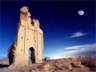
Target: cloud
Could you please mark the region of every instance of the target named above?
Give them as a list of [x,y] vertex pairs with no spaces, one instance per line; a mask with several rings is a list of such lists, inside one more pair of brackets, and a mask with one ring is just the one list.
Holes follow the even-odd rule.
[[87,44],[77,45],[66,47],[62,49],[60,49],[56,51],[54,49],[55,53],[51,54],[50,53],[50,57],[49,55],[50,59],[55,59],[64,58],[73,57],[84,56],[88,55],[86,56],[90,55],[94,55],[95,54],[96,56],[96,43],[92,43],[94,44]]
[[77,32],[73,33],[70,37],[70,38],[74,38],[79,37],[87,35],[86,34],[82,32]]
[[68,49],[68,51],[71,50],[84,50],[95,49],[96,48],[96,44],[95,43],[93,44],[89,44],[79,45],[68,47],[67,47],[63,49],[67,51]]
[[96,55],[96,43],[92,44],[90,44],[78,45],[64,48],[64,57],[72,57],[85,54],[87,55],[88,53],[88,55],[92,53],[93,52],[95,52]]

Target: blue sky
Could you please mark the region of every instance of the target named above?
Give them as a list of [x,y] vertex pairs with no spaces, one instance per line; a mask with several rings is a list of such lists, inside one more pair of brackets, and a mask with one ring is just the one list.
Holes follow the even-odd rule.
[[[19,13],[20,13],[19,9],[24,5],[28,6],[30,11],[32,15],[32,18],[36,18],[40,20],[40,24],[42,29],[43,29],[44,33],[44,44],[43,57],[52,57],[50,58],[57,57],[65,57],[66,55],[69,56],[74,55],[72,56],[81,55],[91,55],[96,54],[96,42],[95,35],[96,37],[95,27],[96,23],[95,18],[95,5],[93,1],[84,1],[86,2],[80,1],[57,1],[59,2],[51,1],[1,1],[2,4],[0,4],[1,5],[0,8],[1,9],[0,16],[0,58],[3,58],[7,56],[7,51],[10,46],[15,39],[16,33],[16,29],[18,24],[19,18]],[[78,13],[78,10],[82,10],[84,11],[84,15],[80,16]],[[69,48],[68,49],[68,50],[65,49]],[[84,49],[83,51],[81,50]],[[71,48],[73,49],[70,49]]]

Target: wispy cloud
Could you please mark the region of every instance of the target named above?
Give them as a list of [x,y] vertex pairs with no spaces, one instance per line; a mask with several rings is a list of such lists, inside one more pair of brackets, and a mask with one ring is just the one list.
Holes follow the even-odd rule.
[[96,43],[92,43],[94,44],[88,44],[78,45],[66,47],[62,50],[60,50],[56,51],[56,53],[50,56],[52,57],[49,58],[53,59],[64,58],[73,57],[84,56],[88,55],[86,56],[96,54]]
[[78,45],[64,48],[64,57],[69,57],[67,56],[71,57],[69,56],[75,56],[79,54],[81,54],[85,52],[89,52],[87,53],[90,54],[90,51],[96,51],[96,43],[92,44],[90,44]]
[[68,49],[68,51],[71,50],[82,50],[83,48],[83,50],[96,49],[96,44],[95,43],[93,44],[89,44],[79,45],[68,47],[67,47],[63,49],[67,51]]
[[[86,56],[90,55],[94,55],[95,54],[96,56],[96,43],[92,43],[94,44],[84,44],[71,46],[66,47],[62,49],[62,48],[55,51],[54,49],[54,51],[51,55],[51,52],[49,57],[52,59],[64,58],[73,57],[84,56],[88,55]],[[54,54],[54,52],[55,52],[55,53]]]
[[86,33],[80,32],[74,32],[76,33],[72,33],[72,36],[71,34],[70,38],[74,38],[84,36],[86,35]]

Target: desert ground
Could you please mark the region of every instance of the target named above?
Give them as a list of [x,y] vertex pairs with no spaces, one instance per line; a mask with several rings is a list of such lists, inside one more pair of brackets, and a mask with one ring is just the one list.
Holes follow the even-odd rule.
[[28,64],[30,65],[25,67],[21,67],[11,68],[11,67],[8,62],[8,58],[3,58],[5,59],[0,60],[0,72],[96,72],[96,56],[86,56],[82,57],[74,58],[69,58],[55,59],[48,59],[43,61],[43,63],[39,64]]

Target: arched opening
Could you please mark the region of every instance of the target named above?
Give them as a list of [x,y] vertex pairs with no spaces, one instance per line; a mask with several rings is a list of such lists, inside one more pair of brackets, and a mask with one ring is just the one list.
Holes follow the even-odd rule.
[[35,51],[33,47],[30,47],[29,50],[29,57],[32,63],[35,63]]

